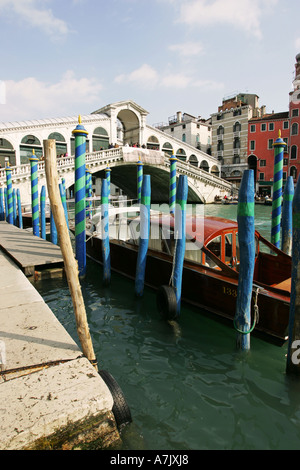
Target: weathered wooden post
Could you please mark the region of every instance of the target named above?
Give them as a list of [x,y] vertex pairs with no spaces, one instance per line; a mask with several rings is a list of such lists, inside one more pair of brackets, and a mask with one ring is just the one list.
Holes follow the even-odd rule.
[[111,280],[111,273],[110,252],[109,229],[109,194],[107,178],[102,180],[101,195],[101,225],[102,247],[103,274],[103,283],[106,287],[110,284]]
[[294,187],[293,176],[288,176],[286,183],[283,197],[282,216],[282,246],[281,248],[286,254],[291,255],[292,247],[292,208],[294,193]]
[[289,325],[289,333],[286,372],[300,376],[300,178],[298,178],[297,184],[295,190],[293,202],[293,222],[292,245],[292,265],[291,288],[290,306]]
[[136,271],[135,288],[135,292],[136,296],[141,297],[144,291],[145,274],[146,268],[146,261],[149,241],[150,231],[150,216],[151,194],[151,180],[150,175],[144,175],[143,180],[141,192],[140,219],[140,231],[139,248],[137,260]]
[[273,191],[272,214],[271,242],[278,248],[280,248],[280,238],[281,216],[282,192],[283,166],[283,161],[284,149],[286,146],[286,144],[281,137],[281,132],[279,129],[278,138],[273,145],[275,150],[274,165]]
[[44,144],[45,164],[48,192],[55,221],[59,235],[60,247],[64,261],[65,269],[72,300],[75,316],[78,336],[81,344],[83,353],[94,366],[98,370],[96,357],[94,351],[87,320],[85,307],[78,275],[78,269],[76,261],[74,257],[73,251],[63,208],[58,187],[58,178],[56,166],[56,144],[55,140],[45,140]]
[[23,229],[23,224],[22,211],[21,200],[20,191],[21,190],[17,189],[17,196],[18,214],[18,220],[19,228]]
[[254,183],[254,170],[245,170],[243,175],[239,193],[238,207],[237,211],[238,231],[238,236],[240,252],[239,279],[237,293],[236,310],[234,320],[234,325],[237,331],[237,346],[242,350],[246,350],[250,349],[251,317],[251,304],[255,256],[255,232],[254,209],[254,196],[255,192]]
[[172,285],[175,291],[177,306],[177,316],[180,314],[181,306],[182,278],[186,241],[186,208],[188,192],[188,183],[186,175],[179,175],[178,185],[176,193],[175,220],[175,233],[176,243],[173,278],[172,281]]
[[46,190],[44,184],[41,189],[40,198],[40,208],[41,234],[41,238],[45,240],[46,240],[46,214],[45,210],[46,196]]
[[5,219],[5,215],[3,199],[3,190],[4,189],[0,188],[0,221],[4,221]]
[[137,198],[139,205],[141,202],[141,193],[143,178],[143,163],[140,161],[138,161],[137,164]]
[[172,215],[175,211],[176,195],[176,165],[177,159],[174,155],[174,150],[171,158],[170,156],[170,175],[169,196],[169,200],[170,212]]
[[33,157],[29,158],[30,163],[31,173],[31,188],[32,210],[32,219],[33,235],[40,237],[39,236],[39,211],[38,188],[38,167],[37,165],[38,159],[35,155],[33,149]]
[[85,189],[85,169],[86,147],[86,138],[88,134],[81,122],[81,117],[79,116],[77,127],[72,132],[75,137],[75,246],[76,258],[78,262],[79,274],[80,277],[84,277],[86,273],[86,212]]
[[9,224],[13,224],[13,197],[12,180],[12,176],[11,169],[8,165],[5,169],[6,171],[7,192],[7,202],[6,219]]

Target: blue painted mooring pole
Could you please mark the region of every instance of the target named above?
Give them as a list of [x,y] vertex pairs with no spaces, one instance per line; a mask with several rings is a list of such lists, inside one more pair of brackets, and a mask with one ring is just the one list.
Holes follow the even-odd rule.
[[5,212],[5,217],[4,221],[5,219],[8,223],[8,202],[7,191],[7,187],[5,187],[4,190],[4,196]]
[[32,219],[33,235],[40,237],[39,236],[39,212],[38,189],[38,164],[37,166],[38,159],[34,154],[34,150],[33,152],[33,157],[29,159],[30,163],[31,171],[31,188],[32,210]]
[[171,158],[170,156],[170,175],[169,194],[169,198],[170,214],[174,214],[175,210],[176,196],[176,165],[177,159],[174,155],[174,151]]
[[293,176],[288,176],[286,183],[283,197],[282,214],[282,245],[281,247],[282,251],[291,256],[292,248],[292,209],[294,193],[294,187]]
[[4,207],[3,198],[3,190],[4,189],[0,188],[0,221],[4,221],[5,219]]
[[300,376],[300,178],[298,178],[297,184],[295,189],[293,203],[293,222],[292,245],[292,265],[291,288],[290,306],[289,325],[289,333],[286,372],[299,376]]
[[50,208],[50,239],[53,244],[57,245],[58,243],[58,236],[56,227],[52,211]]
[[45,208],[46,194],[46,190],[44,184],[41,189],[40,198],[40,209],[41,229],[41,238],[45,240],[46,240],[46,217]]
[[101,226],[102,248],[103,274],[103,284],[106,286],[110,284],[111,280],[111,271],[110,252],[109,229],[109,194],[108,183],[107,179],[102,179],[101,198]]
[[143,163],[140,161],[138,161],[137,164],[137,198],[139,205],[141,202],[141,193],[143,178]]
[[18,218],[19,228],[23,228],[22,210],[21,201],[20,191],[21,190],[17,189],[17,196],[18,214]]
[[136,296],[141,297],[144,291],[145,274],[146,268],[146,261],[149,241],[150,231],[150,216],[151,194],[151,179],[150,175],[144,175],[143,180],[141,192],[140,219],[140,233],[139,248],[137,260],[136,271],[135,288],[135,292]]
[[14,187],[13,192],[13,222],[16,227],[17,224],[17,200],[16,191]]
[[77,127],[72,132],[75,137],[75,216],[75,246],[76,258],[78,262],[79,277],[84,277],[86,273],[86,208],[85,187],[86,143],[86,139],[88,134],[81,122],[81,117],[79,116]]
[[272,219],[271,238],[271,242],[278,248],[280,248],[280,235],[281,215],[282,193],[283,169],[283,161],[284,149],[286,146],[286,144],[281,137],[281,131],[279,131],[278,138],[273,145],[275,150],[274,163],[273,193],[272,210]]
[[186,208],[188,192],[188,183],[186,175],[179,175],[178,185],[176,193],[175,220],[175,231],[176,245],[174,265],[174,271],[172,281],[172,285],[175,291],[177,307],[177,317],[180,313],[181,305],[182,279],[186,240]]
[[5,169],[6,170],[7,190],[7,201],[6,216],[6,220],[9,224],[13,224],[13,199],[12,180],[11,169],[8,165]]
[[234,324],[237,331],[237,347],[242,350],[246,350],[250,349],[251,317],[251,305],[255,256],[255,231],[254,208],[254,196],[255,192],[254,183],[254,170],[245,170],[243,175],[239,193],[238,207],[237,211],[238,231],[238,236],[240,251],[239,277],[237,293],[236,310],[234,320]]

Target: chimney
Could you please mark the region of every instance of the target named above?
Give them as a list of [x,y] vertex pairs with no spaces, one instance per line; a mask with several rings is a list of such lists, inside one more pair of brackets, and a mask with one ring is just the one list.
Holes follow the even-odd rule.
[[182,112],[177,112],[177,121],[178,123],[182,121]]

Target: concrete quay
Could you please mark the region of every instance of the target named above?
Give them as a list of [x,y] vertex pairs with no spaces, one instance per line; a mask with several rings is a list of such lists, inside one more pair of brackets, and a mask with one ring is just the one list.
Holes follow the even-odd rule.
[[78,346],[65,330],[26,276],[0,247],[0,415],[1,419],[0,430],[0,450],[79,449],[103,449],[120,448],[121,444],[120,436],[113,412],[114,399],[108,387],[97,371],[83,355]]

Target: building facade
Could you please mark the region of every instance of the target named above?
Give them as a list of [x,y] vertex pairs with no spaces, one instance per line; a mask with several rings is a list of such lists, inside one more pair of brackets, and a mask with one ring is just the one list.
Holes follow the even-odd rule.
[[[154,126],[169,135],[202,151],[211,156],[211,121],[203,119],[200,117],[195,117],[187,113],[177,112],[177,114],[168,118],[168,123],[162,123],[154,124]],[[194,164],[191,160],[190,164]]]
[[218,108],[218,112],[211,115],[212,135],[212,156],[216,157],[222,164],[222,177],[227,180],[239,186],[244,170],[248,168],[248,123],[251,118],[261,116],[265,111],[265,107],[259,108],[259,99],[257,95],[253,94],[239,94],[223,99],[222,105]]
[[260,195],[271,195],[272,191],[274,171],[274,149],[273,145],[278,137],[280,130],[282,139],[287,143],[286,147],[284,151],[283,168],[283,181],[285,182],[287,178],[289,170],[289,157],[290,127],[289,112],[276,113],[266,114],[259,118],[253,118],[249,120],[248,135],[248,162],[249,168],[254,170],[256,185],[256,192]]
[[289,110],[285,112],[268,114],[258,117],[250,119],[248,127],[248,158],[249,168],[255,169],[256,189],[259,194],[266,195],[264,194],[272,195],[274,168],[274,150],[273,145],[278,137],[278,133],[280,130],[282,139],[287,143],[286,147],[284,151],[283,166],[283,185],[288,176],[292,176],[296,185],[300,170],[300,157],[299,153],[300,145],[300,54],[296,55],[295,73],[295,77],[293,81],[293,90],[289,95]]

